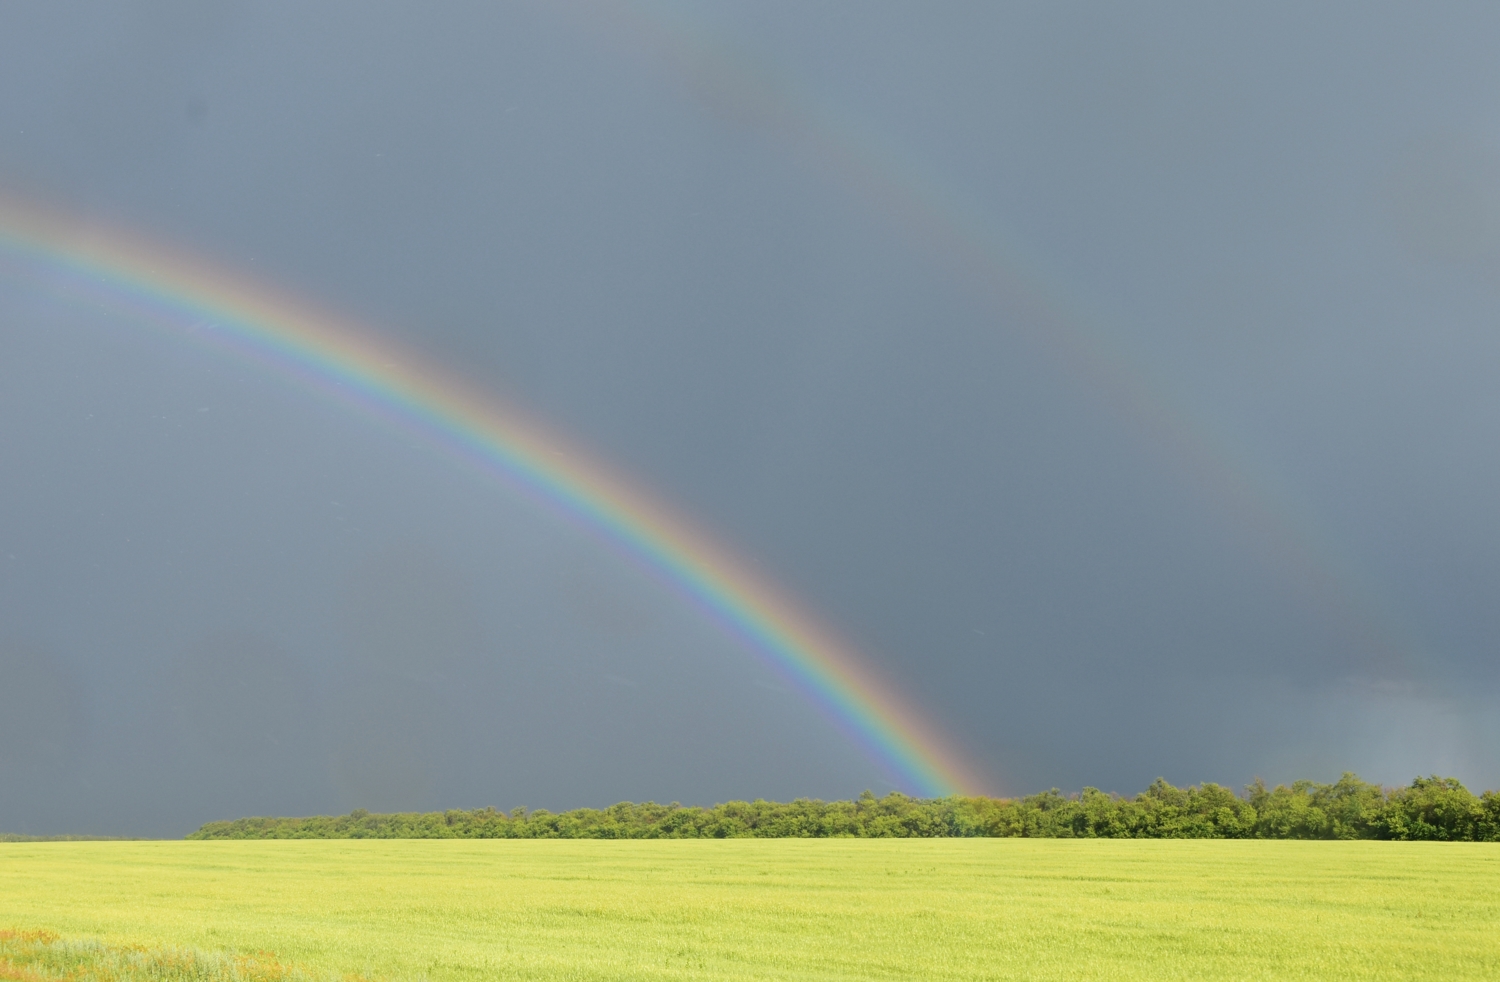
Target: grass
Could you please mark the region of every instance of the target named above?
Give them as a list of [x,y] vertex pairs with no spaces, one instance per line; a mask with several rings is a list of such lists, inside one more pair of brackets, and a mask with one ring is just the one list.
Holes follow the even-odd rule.
[[9,982],[51,982],[56,979],[71,982],[365,982],[354,977],[345,977],[287,964],[268,954],[240,955],[180,948],[105,944],[97,941],[66,939],[47,931],[0,930],[0,979]]
[[113,945],[177,946],[242,955],[268,951],[309,971],[398,979],[902,979],[1500,979],[1500,847],[1484,844],[1358,842],[1013,840],[367,841],[29,843],[0,845],[0,927],[42,929]]

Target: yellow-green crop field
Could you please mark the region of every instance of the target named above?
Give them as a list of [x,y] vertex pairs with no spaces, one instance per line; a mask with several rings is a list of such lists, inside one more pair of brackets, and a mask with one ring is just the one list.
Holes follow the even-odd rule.
[[1489,844],[1358,842],[1019,840],[781,840],[688,841],[319,841],[0,844],[0,928],[53,930],[65,937],[128,944],[185,946],[232,954],[265,951],[309,969],[395,980],[876,979],[1319,979],[1500,979],[1500,847]]

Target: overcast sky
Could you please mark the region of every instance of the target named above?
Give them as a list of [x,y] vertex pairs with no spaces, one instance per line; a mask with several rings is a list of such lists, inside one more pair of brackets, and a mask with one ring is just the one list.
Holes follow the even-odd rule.
[[[1500,786],[1500,133],[1500,11],[1491,4],[1023,4],[926,2],[76,3],[52,0],[0,6],[0,190],[137,231],[340,311],[534,413],[702,524],[853,643],[946,731],[999,793],[1092,786],[1132,794],[1150,781],[1331,780],[1346,768],[1391,784],[1433,771]],[[558,809],[618,801],[849,796],[894,785],[833,723],[683,600],[594,536],[404,435],[223,353],[152,332],[45,286],[12,258],[0,264],[0,831],[168,835],[245,814],[525,805]]]

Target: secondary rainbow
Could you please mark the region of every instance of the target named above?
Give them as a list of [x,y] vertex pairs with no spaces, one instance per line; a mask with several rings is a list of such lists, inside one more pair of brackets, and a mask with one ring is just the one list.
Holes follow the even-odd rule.
[[99,300],[118,310],[218,342],[274,370],[419,433],[589,527],[663,577],[791,681],[909,792],[929,796],[979,791],[981,784],[969,766],[908,701],[899,696],[858,654],[694,524],[524,414],[355,324],[263,285],[133,235],[24,202],[0,199],[0,251],[58,289]]
[[1333,623],[1348,643],[1345,667],[1408,686],[1426,677],[1423,645],[1394,613],[1396,602],[1373,587],[1294,489],[1172,395],[1172,387],[1101,327],[1104,322],[1037,264],[1025,247],[997,226],[979,219],[988,211],[949,183],[934,179],[913,155],[881,139],[784,71],[773,71],[706,29],[682,8],[628,0],[573,0],[564,6],[603,39],[635,49],[672,68],[699,99],[721,117],[753,129],[865,201],[998,314],[997,327],[1028,340],[1117,417],[1130,423],[1223,509],[1260,552]]

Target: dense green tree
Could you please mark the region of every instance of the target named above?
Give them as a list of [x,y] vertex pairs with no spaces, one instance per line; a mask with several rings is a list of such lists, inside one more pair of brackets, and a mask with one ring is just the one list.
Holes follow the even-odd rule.
[[1485,816],[1484,804],[1454,778],[1434,777],[1417,778],[1410,787],[1396,791],[1391,797],[1383,813],[1382,822],[1385,838],[1450,841],[1473,841],[1482,826]]
[[492,808],[428,813],[371,814],[361,809],[339,817],[253,818],[206,824],[189,838],[604,838],[855,837],[975,837],[1375,839],[1419,839],[1453,841],[1500,841],[1500,794],[1492,790],[1477,798],[1454,778],[1418,778],[1407,788],[1383,789],[1347,772],[1333,785],[1304,781],[1268,788],[1258,779],[1239,794],[1214,783],[1178,788],[1161,779],[1131,799],[1090,787],[1073,796],[1054,789],[1022,798],[954,797],[921,800],[894,792],[878,798],[868,790],[852,801],[728,802],[707,808],[624,802],[601,809],[580,809],[563,813],[517,808],[508,814]]

